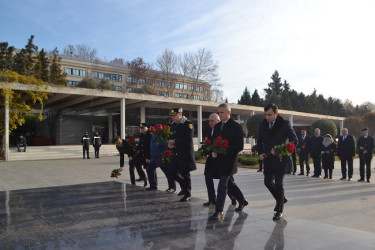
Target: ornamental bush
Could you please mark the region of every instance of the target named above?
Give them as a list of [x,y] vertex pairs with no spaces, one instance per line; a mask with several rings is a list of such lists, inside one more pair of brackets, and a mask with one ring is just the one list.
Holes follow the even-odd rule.
[[329,134],[334,138],[337,136],[338,132],[338,130],[336,126],[333,122],[326,119],[322,119],[315,121],[311,126],[311,134],[313,137],[315,128],[319,128],[321,132],[322,137],[323,136],[327,134]]

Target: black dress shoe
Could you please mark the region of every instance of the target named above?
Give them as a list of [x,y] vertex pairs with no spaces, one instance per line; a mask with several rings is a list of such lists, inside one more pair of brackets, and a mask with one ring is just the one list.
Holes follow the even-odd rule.
[[157,187],[149,187],[145,189],[148,191],[153,190],[157,190]]
[[363,180],[365,179],[361,178],[357,180],[359,181],[357,182],[360,182],[365,181]]
[[369,179],[367,179],[367,182],[370,183],[372,181]]
[[244,207],[248,205],[248,202],[245,198],[244,202],[239,204],[239,206],[234,210],[238,212],[243,210]]
[[231,205],[236,206],[237,203],[235,199],[232,199],[231,201]]
[[351,181],[352,179],[352,177],[350,177],[349,176],[348,181]]
[[309,176],[309,172],[307,172],[306,176]]
[[186,202],[190,200],[191,198],[191,196],[189,196],[185,195],[184,197],[180,199],[180,202]]
[[172,188],[167,188],[169,189],[165,190],[166,192],[171,193],[176,193],[176,190]]
[[342,178],[339,179],[341,180],[346,180],[346,177],[342,177]]
[[257,172],[261,172],[263,171],[259,169]]
[[305,174],[303,173],[299,173],[301,174],[297,174],[303,176]]
[[136,183],[137,182],[143,181],[143,178],[140,178],[136,179]]
[[293,172],[293,175],[295,175],[295,172]]
[[148,180],[146,176],[144,179],[144,187],[148,186],[147,185]]
[[281,212],[276,212],[274,216],[273,217],[274,222],[275,221],[279,220],[283,217],[283,213]]
[[181,190],[178,194],[178,196],[181,196],[185,194],[183,190]]
[[213,206],[217,203],[215,202],[211,202],[209,201],[205,203],[202,205],[208,207],[212,205]]
[[221,221],[224,219],[224,213],[222,212],[215,212],[210,218],[210,220],[214,220]]

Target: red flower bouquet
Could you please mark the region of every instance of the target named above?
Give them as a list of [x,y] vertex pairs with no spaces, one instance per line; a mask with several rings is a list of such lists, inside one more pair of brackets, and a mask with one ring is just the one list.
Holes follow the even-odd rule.
[[206,156],[210,154],[210,148],[212,144],[212,140],[207,138],[205,140],[201,142],[201,146],[198,150],[198,151],[202,156]]
[[283,156],[289,156],[294,153],[295,149],[295,144],[291,142],[286,141],[285,143],[278,145],[274,146],[274,156],[278,157],[280,160],[281,161]]
[[157,137],[159,142],[163,142],[161,141],[167,142],[171,134],[172,136],[173,132],[170,131],[170,127],[166,125],[164,127],[162,124],[158,124],[154,126],[153,125],[150,129],[150,132],[154,134],[153,135]]
[[111,173],[111,178],[119,178],[117,177],[121,175],[121,173],[119,169],[118,169],[114,169]]
[[208,146],[209,150],[215,153],[220,154],[226,154],[226,150],[228,149],[229,143],[227,139],[224,139],[220,136],[217,137],[217,138],[213,140],[211,144]]
[[126,140],[128,145],[132,150],[134,152],[138,151],[137,150],[138,143],[133,135],[132,137],[131,137]]
[[166,166],[170,163],[172,156],[172,152],[171,150],[167,150],[163,152],[162,152],[160,156],[160,158],[158,158],[158,163],[164,165],[162,166]]

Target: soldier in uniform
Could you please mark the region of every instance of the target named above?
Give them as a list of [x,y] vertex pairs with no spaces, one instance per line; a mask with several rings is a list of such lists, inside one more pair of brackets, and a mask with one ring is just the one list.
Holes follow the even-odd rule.
[[85,152],[87,152],[87,159],[90,159],[89,154],[90,136],[89,138],[88,132],[85,132],[85,133],[81,139],[81,141],[83,148],[83,159],[85,159]]
[[99,158],[99,150],[101,146],[102,143],[101,138],[98,132],[96,131],[94,134],[94,136],[92,142],[94,148],[95,154],[95,158]]
[[137,147],[138,153],[134,159],[134,163],[139,176],[139,179],[135,180],[137,181],[144,181],[144,187],[148,186],[146,185],[148,180],[142,168],[142,165],[144,169],[149,162],[151,157],[150,152],[150,147],[151,135],[148,127],[146,123],[141,123],[140,126],[140,130],[139,143]]
[[370,135],[369,134],[369,128],[365,128],[361,130],[363,135],[363,136],[359,137],[357,144],[357,147],[359,151],[360,165],[360,179],[357,181],[364,181],[365,173],[365,164],[366,166],[366,176],[367,182],[371,182],[371,162],[373,154],[374,144],[374,138]]
[[193,136],[194,130],[192,122],[182,115],[182,108],[173,108],[170,112],[173,121],[171,129],[174,133],[170,138],[168,142],[168,147],[173,150],[173,154],[171,162],[170,167],[174,174],[174,177],[181,187],[182,191],[178,194],[184,196],[180,200],[181,202],[185,202],[191,200],[191,184],[190,171],[196,170],[193,142]]

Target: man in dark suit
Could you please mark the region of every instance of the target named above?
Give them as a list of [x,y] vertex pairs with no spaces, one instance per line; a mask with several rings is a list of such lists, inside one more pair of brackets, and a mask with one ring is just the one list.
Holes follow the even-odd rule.
[[[216,166],[216,161],[217,159],[212,158],[211,152],[208,153],[210,153],[207,158],[205,165],[205,169],[204,171],[206,187],[207,187],[208,197],[209,201],[203,204],[204,206],[208,206],[215,205],[216,203],[216,196],[213,179],[218,179],[219,177],[217,171],[218,173]],[[210,126],[207,139],[211,140],[213,139],[214,131],[214,126],[218,123],[220,122],[220,118],[218,114],[214,113],[209,116],[209,126]],[[229,192],[228,191],[228,195],[232,201],[232,205],[236,205],[236,201],[234,197],[233,198]]]
[[319,128],[315,128],[314,132],[314,136],[311,138],[311,142],[310,153],[313,160],[314,168],[314,175],[311,177],[319,178],[321,175],[322,168],[321,163],[322,158],[321,154],[322,148],[322,143],[324,139],[320,134],[320,130]]
[[237,173],[237,165],[238,153],[243,150],[244,145],[243,140],[244,135],[242,126],[230,118],[231,110],[230,106],[226,103],[218,105],[218,112],[221,119],[221,122],[215,125],[214,130],[214,138],[221,136],[223,140],[228,140],[228,146],[225,154],[212,153],[212,157],[217,159],[218,174],[220,177],[218,186],[216,206],[215,207],[215,213],[209,219],[222,221],[225,217],[223,212],[225,200],[228,191],[239,202],[239,206],[236,209],[236,211],[242,211],[244,207],[248,204],[241,191],[235,183],[233,178],[233,174]]
[[147,123],[140,123],[140,128],[139,143],[137,147],[138,154],[136,156],[134,160],[134,164],[140,178],[135,181],[144,181],[144,187],[148,186],[147,185],[147,178],[142,168],[146,168],[147,163],[148,164],[151,157],[150,146],[151,136]]
[[180,200],[180,202],[185,202],[191,200],[191,182],[190,171],[196,170],[195,156],[194,153],[193,140],[194,128],[192,122],[182,115],[182,108],[175,108],[170,111],[174,125],[173,130],[174,134],[170,138],[168,142],[168,146],[173,152],[172,160],[171,161],[170,166],[174,174],[175,179],[180,185],[182,190],[179,195],[185,195]]
[[[341,162],[341,166],[342,178],[339,180],[346,180],[347,174],[348,172],[348,181],[351,181],[353,174],[353,158],[355,155],[355,143],[352,135],[348,134],[348,130],[347,128],[343,128],[342,132],[342,136],[339,137],[338,144],[338,155],[340,158]],[[346,163],[348,166],[348,170],[347,172]]]
[[276,200],[276,205],[274,209],[275,213],[272,220],[279,220],[283,215],[284,204],[287,200],[284,195],[283,179],[289,165],[291,164],[291,156],[283,156],[281,161],[278,157],[274,156],[274,147],[283,144],[288,140],[291,142],[298,144],[298,139],[293,128],[291,126],[288,120],[281,117],[278,112],[278,108],[276,104],[271,103],[264,107],[264,111],[265,119],[259,124],[259,134],[257,142],[257,150],[259,153],[259,159],[264,161],[264,183],[265,185]]
[[300,171],[299,175],[304,175],[304,164],[306,164],[306,176],[309,176],[310,170],[309,162],[310,142],[311,138],[308,134],[307,136],[307,131],[304,127],[302,130],[301,128],[301,136],[299,139],[299,141],[297,147],[297,151],[299,155],[299,159]]
[[363,136],[359,137],[357,144],[357,147],[359,151],[360,165],[360,179],[357,181],[364,181],[365,173],[365,164],[366,166],[366,174],[367,182],[371,182],[371,161],[373,156],[374,144],[374,138],[370,135],[369,134],[369,128],[365,128],[361,130],[363,135]]

